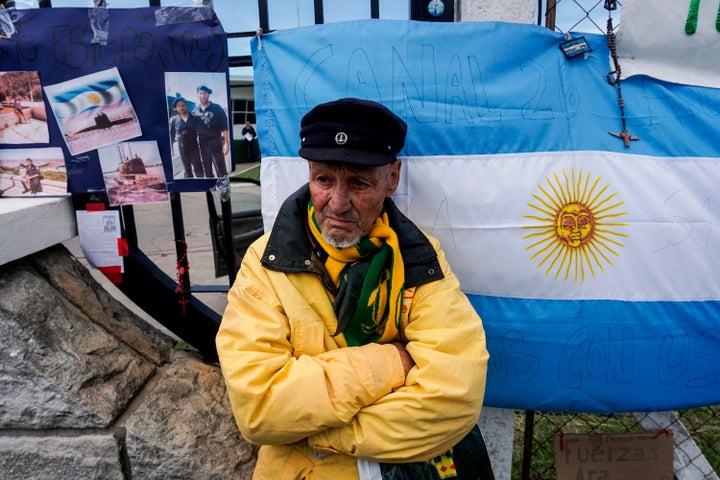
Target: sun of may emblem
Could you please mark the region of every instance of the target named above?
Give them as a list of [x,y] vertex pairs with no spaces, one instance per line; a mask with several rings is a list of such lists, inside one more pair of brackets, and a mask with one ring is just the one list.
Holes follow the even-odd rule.
[[617,230],[629,225],[616,220],[628,213],[618,210],[624,204],[615,198],[618,193],[608,193],[609,183],[602,186],[600,177],[593,180],[589,172],[584,177],[581,169],[576,178],[574,168],[569,177],[564,169],[560,177],[556,171],[552,178],[546,177],[546,186],[538,185],[539,193],[531,195],[535,201],[527,204],[535,213],[524,217],[535,221],[539,224],[523,227],[534,231],[522,238],[533,242],[525,249],[534,252],[530,258],[537,262],[537,269],[544,269],[546,275],[554,273],[554,279],[562,277],[564,282],[571,278],[575,282],[584,281],[588,272],[594,277],[596,268],[604,272],[603,264],[612,265],[611,256],[619,257],[618,248],[623,246],[619,238],[629,236]]
[[102,103],[102,98],[99,94],[94,92],[90,92],[87,96],[88,101],[92,104],[94,105],[98,105]]

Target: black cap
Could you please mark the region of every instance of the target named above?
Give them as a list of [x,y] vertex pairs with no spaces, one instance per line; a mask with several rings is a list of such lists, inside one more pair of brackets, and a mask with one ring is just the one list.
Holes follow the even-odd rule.
[[176,107],[177,103],[182,102],[186,103],[187,105],[187,101],[185,98],[181,97],[176,97],[173,102],[172,105],[173,108]]
[[384,165],[393,162],[404,145],[407,128],[406,123],[386,107],[376,102],[354,98],[346,98],[317,105],[302,118],[300,131],[301,145],[298,155],[308,160],[322,162],[338,162],[372,166]]
[[208,87],[204,85],[202,85],[197,88],[198,93],[200,91],[204,91],[208,93],[208,94],[212,94],[212,90]]

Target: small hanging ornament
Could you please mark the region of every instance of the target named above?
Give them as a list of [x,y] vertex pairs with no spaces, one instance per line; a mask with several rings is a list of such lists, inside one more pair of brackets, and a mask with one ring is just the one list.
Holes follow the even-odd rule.
[[[618,102],[621,114],[622,128],[622,132],[608,132],[609,134],[617,137],[623,139],[625,147],[630,147],[631,141],[639,140],[639,137],[630,134],[626,127],[626,119],[624,111],[624,100],[622,96],[620,81],[621,79],[621,70],[617,54],[616,36],[614,32],[612,18],[609,13],[607,24],[607,41],[613,62],[614,70],[608,73],[606,76],[607,81],[612,85],[616,86],[618,97]],[[616,0],[605,0],[605,7],[609,12],[617,8],[617,4]]]
[[565,36],[565,41],[559,45],[559,47],[567,59],[576,57],[580,55],[584,56],[592,52],[592,48],[589,45],[584,36],[573,38],[568,32]]

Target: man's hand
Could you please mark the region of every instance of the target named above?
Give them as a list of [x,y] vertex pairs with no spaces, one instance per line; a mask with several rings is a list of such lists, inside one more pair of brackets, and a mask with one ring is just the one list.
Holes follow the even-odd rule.
[[227,155],[230,150],[229,137],[229,131],[224,129],[223,134],[223,146],[222,151],[223,155]]
[[391,342],[392,345],[396,347],[400,355],[406,378],[408,373],[415,365],[415,363],[411,356],[407,351],[403,343],[397,342]]

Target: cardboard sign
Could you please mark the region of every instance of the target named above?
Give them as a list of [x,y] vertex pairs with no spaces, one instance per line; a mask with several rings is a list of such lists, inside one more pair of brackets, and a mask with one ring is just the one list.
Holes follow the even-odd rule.
[[558,480],[673,480],[673,437],[669,432],[654,432],[609,434],[562,434],[554,438],[555,466]]

